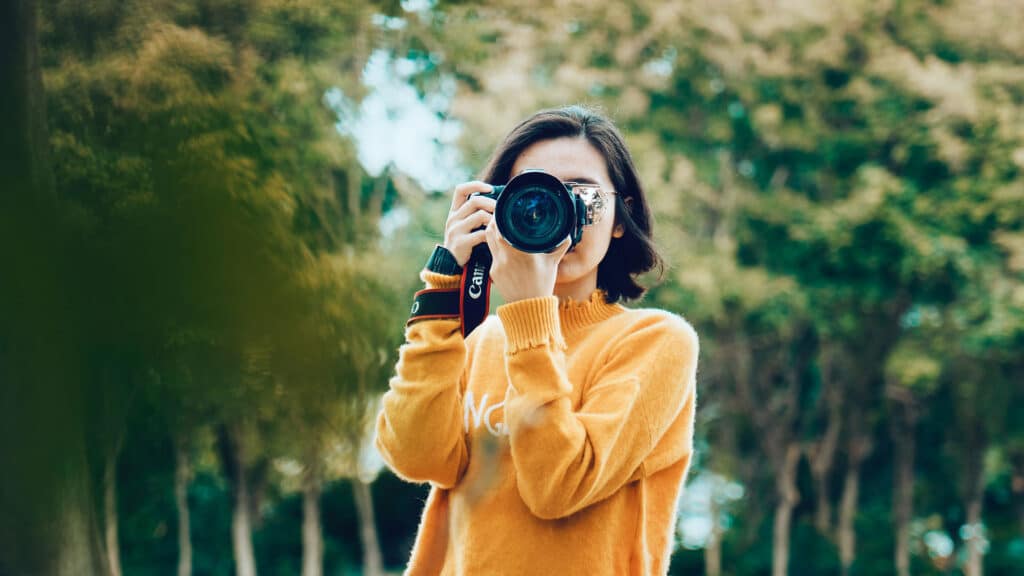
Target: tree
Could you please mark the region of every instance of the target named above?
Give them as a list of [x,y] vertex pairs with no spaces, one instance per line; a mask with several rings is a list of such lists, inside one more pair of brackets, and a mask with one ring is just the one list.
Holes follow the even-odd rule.
[[21,0],[4,3],[1,71],[4,87],[0,100],[7,128],[0,137],[3,172],[7,185],[0,201],[0,243],[4,249],[5,278],[18,280],[5,282],[0,306],[0,403],[4,425],[0,431],[0,460],[5,471],[0,490],[0,502],[6,511],[0,527],[4,571],[67,574],[95,573],[102,570],[90,491],[81,400],[84,392],[76,369],[79,359],[67,325],[67,296],[61,289],[65,279],[60,248],[65,235],[59,224],[59,207],[51,175],[47,114],[44,104],[38,35],[37,3]]
[[[86,356],[98,373],[117,365],[121,378],[93,380],[88,418],[109,470],[116,470],[116,455],[127,414],[141,406],[109,401],[132,397],[152,369],[165,399],[189,398],[183,402],[153,403],[172,426],[179,448],[179,518],[186,518],[187,446],[201,422],[220,428],[227,475],[236,482],[235,540],[240,571],[255,570],[248,539],[251,505],[261,492],[250,477],[251,468],[261,469],[268,432],[276,420],[274,383],[281,379],[264,368],[270,357],[280,357],[299,333],[310,310],[301,280],[319,250],[339,250],[343,236],[355,241],[373,225],[356,220],[332,222],[346,193],[358,201],[363,182],[352,150],[333,129],[335,118],[322,99],[328,87],[339,86],[358,96],[358,74],[367,53],[351,35],[364,32],[373,7],[353,2],[324,6],[311,2],[215,2],[196,6],[190,2],[142,3],[46,4],[43,8],[49,106],[55,112],[52,144],[57,163],[58,196],[66,201],[66,224],[76,246],[73,273],[84,281],[72,307],[83,316],[80,340],[95,342]],[[108,506],[108,556],[117,562],[116,516]],[[188,526],[182,532],[180,573],[188,573]],[[114,474],[105,474],[109,503],[114,500]]]

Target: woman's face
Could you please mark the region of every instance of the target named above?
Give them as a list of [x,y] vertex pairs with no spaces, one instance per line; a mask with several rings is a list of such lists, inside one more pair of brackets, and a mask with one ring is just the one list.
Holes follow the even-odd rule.
[[581,241],[561,259],[556,280],[556,294],[566,287],[578,286],[580,290],[573,290],[573,296],[584,299],[596,285],[598,266],[605,256],[612,238],[623,236],[622,226],[616,226],[614,214],[614,189],[607,171],[606,161],[602,154],[584,138],[566,137],[539,141],[526,148],[514,162],[511,173],[516,175],[527,169],[538,169],[546,171],[564,182],[577,182],[599,185],[607,195],[603,213],[596,223],[585,227]]

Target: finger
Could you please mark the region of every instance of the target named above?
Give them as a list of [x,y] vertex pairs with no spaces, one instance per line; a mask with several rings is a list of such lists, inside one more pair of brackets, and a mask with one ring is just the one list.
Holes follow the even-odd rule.
[[445,247],[456,256],[456,260],[460,265],[464,265],[464,261],[468,256],[468,252],[471,248],[485,239],[483,234],[476,235],[472,241],[468,241],[467,237],[471,236],[478,231],[483,232],[483,228],[492,220],[492,214],[484,210],[479,210],[460,220],[451,221],[446,225],[445,238]]
[[491,185],[481,181],[475,180],[457,185],[454,190],[452,203],[451,212],[455,212],[466,203],[468,198],[474,193],[489,192],[494,188]]
[[446,224],[446,228],[453,226],[455,222],[466,219],[476,212],[482,210],[493,214],[496,204],[494,199],[478,195],[471,197],[461,206],[455,212],[450,212]]
[[477,245],[487,241],[486,229],[480,229],[463,236],[463,241],[469,252]]
[[478,228],[487,226],[493,218],[492,214],[485,210],[478,210],[459,220],[454,221],[449,227],[449,233],[454,236],[467,234]]
[[457,235],[451,242],[446,244],[446,248],[451,252],[460,267],[464,267],[470,258],[473,248],[479,244],[486,241],[486,231],[483,227],[479,229]]

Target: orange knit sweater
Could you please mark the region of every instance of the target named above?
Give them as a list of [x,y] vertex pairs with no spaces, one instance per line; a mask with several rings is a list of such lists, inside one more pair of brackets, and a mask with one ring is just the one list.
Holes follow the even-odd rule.
[[[407,480],[432,484],[407,572],[411,575],[665,574],[668,570],[677,503],[691,460],[698,347],[697,334],[684,319],[663,311],[631,309],[605,302],[599,290],[586,302],[560,303],[554,296],[504,304],[464,341],[457,320],[425,320],[411,325],[377,422],[377,445],[391,469]],[[458,278],[422,273],[429,286],[450,287]]]

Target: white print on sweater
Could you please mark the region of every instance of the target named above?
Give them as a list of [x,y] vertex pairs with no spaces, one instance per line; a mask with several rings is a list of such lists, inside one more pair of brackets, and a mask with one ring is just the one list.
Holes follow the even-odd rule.
[[487,405],[488,397],[487,393],[483,394],[478,407],[475,404],[475,399],[472,391],[467,391],[464,400],[464,427],[467,434],[470,430],[470,420],[472,416],[474,430],[480,428],[481,424],[484,424],[490,433],[495,436],[509,436],[507,428],[503,422],[492,422],[492,418],[495,411],[503,407],[505,403],[504,400],[489,407]]

